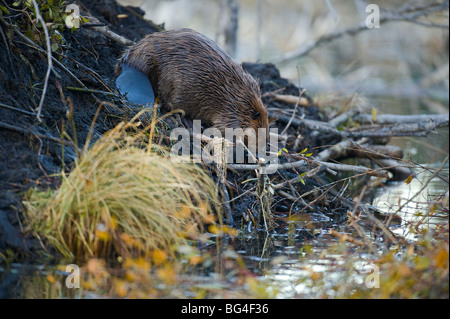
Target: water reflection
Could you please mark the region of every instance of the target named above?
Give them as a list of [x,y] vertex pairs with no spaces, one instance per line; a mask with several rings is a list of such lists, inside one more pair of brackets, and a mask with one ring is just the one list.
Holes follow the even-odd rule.
[[[397,215],[401,217],[403,221],[403,226],[395,230],[397,234],[411,238],[415,238],[414,234],[410,232],[409,225],[421,222],[422,226],[432,230],[437,225],[442,223],[447,216],[440,216],[440,210],[435,211],[433,207],[438,201],[448,200],[448,194],[449,187],[448,180],[449,176],[448,161],[446,167],[438,173],[439,177],[435,176],[438,166],[434,165],[428,170],[424,170],[414,178],[412,179],[411,183],[407,184],[403,182],[392,184],[387,189],[383,188],[378,190],[378,195],[374,201],[374,206],[385,212],[397,212]],[[432,216],[427,215],[431,212],[434,212]],[[445,193],[447,198],[442,197]]]

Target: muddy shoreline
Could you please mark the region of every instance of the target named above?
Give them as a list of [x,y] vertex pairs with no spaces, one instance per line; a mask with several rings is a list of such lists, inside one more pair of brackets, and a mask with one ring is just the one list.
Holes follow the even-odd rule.
[[[117,108],[107,106],[103,107],[95,124],[93,134],[93,142],[121,121],[131,118],[134,112],[123,106],[117,98],[101,94],[91,94],[71,91],[66,88],[79,86],[71,75],[56,65],[51,75],[42,113],[42,123],[38,123],[33,113],[39,103],[47,67],[45,54],[26,44],[15,34],[10,26],[23,24],[21,15],[4,15],[1,24],[3,39],[0,43],[0,50],[8,53],[0,55],[0,103],[13,108],[2,107],[0,111],[0,212],[0,250],[13,249],[20,257],[40,249],[40,244],[30,236],[25,236],[22,232],[21,214],[22,210],[21,202],[24,195],[32,186],[42,189],[58,187],[59,178],[54,176],[63,170],[69,171],[77,154],[74,145],[63,145],[57,142],[65,131],[71,140],[81,148],[83,147],[98,106],[98,101],[117,104]],[[87,88],[107,92],[117,92],[114,82],[114,64],[127,47],[92,29],[83,27],[72,32],[67,29],[62,35],[64,39],[62,51],[54,54],[55,58],[78,78]],[[82,14],[88,17],[90,22],[97,21],[106,25],[114,32],[135,42],[145,35],[163,28],[143,19],[143,12],[138,8],[120,6],[114,1],[102,1],[84,0],[74,2],[81,7]],[[260,82],[262,94],[282,89],[283,94],[299,95],[299,88],[282,77],[273,64],[244,63],[243,67]],[[293,108],[291,104],[273,100],[270,96],[265,96],[263,102],[267,105],[282,108]],[[318,112],[315,106],[304,108],[305,115],[309,118],[318,119]],[[118,14],[126,14],[127,18],[117,19]]]

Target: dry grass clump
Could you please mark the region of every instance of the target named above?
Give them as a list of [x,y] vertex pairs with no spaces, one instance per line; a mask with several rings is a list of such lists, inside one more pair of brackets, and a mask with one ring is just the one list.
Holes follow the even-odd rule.
[[216,222],[216,213],[221,211],[216,198],[216,186],[206,173],[198,165],[173,162],[164,156],[164,150],[158,146],[147,147],[148,133],[138,132],[132,123],[122,123],[95,143],[92,148],[85,152],[69,175],[62,174],[62,185],[55,191],[44,192],[32,190],[24,202],[28,229],[53,246],[66,257],[110,256],[113,252],[125,257],[135,254],[147,254],[155,249],[168,251],[171,256],[176,245],[182,243],[188,238],[196,238],[204,228],[202,224]]

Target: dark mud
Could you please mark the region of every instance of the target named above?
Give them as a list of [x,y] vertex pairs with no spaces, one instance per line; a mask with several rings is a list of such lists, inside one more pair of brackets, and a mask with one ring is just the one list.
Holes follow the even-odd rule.
[[[0,248],[10,247],[27,252],[34,243],[21,237],[20,224],[21,201],[25,192],[31,187],[57,187],[59,180],[51,175],[61,171],[65,167],[68,171],[76,155],[74,146],[64,146],[51,140],[60,138],[62,132],[66,131],[72,139],[77,141],[79,147],[83,146],[100,101],[118,102],[105,96],[68,91],[66,87],[79,87],[75,80],[62,69],[55,66],[55,72],[51,75],[42,113],[42,123],[38,123],[34,115],[25,113],[34,111],[39,103],[47,65],[45,55],[24,43],[8,26],[0,22],[3,38],[0,44],[0,103],[26,112],[21,112],[0,107]],[[69,30],[62,33],[65,40],[62,54],[53,54],[59,61],[89,88],[108,92],[115,91],[113,72],[116,61],[126,47],[89,28],[81,28],[73,32]],[[136,8],[124,8],[111,1],[87,1],[75,1],[80,6],[82,15],[93,17],[106,24],[114,31],[132,40],[138,40],[146,34],[157,31],[158,27],[142,18],[143,12]],[[122,110],[114,110],[103,108],[95,125],[93,134],[95,138],[112,128],[123,118]],[[15,13],[11,18],[4,15],[3,18],[9,25],[20,24],[25,17]],[[128,14],[128,18],[116,20],[117,14]],[[72,107],[73,121],[67,115]],[[63,97],[57,87],[62,87]]]
[[[63,170],[69,171],[76,156],[76,147],[72,145],[63,145],[57,142],[65,131],[79,148],[83,148],[100,101],[113,102],[117,107],[104,105],[95,124],[93,134],[94,140],[123,120],[133,115],[117,98],[106,95],[71,91],[66,87],[79,87],[78,83],[64,70],[55,65],[51,76],[42,111],[42,123],[38,122],[33,114],[39,103],[43,87],[43,83],[47,66],[45,54],[26,44],[12,30],[11,25],[20,25],[26,17],[19,13],[3,16],[5,23],[0,22],[1,33],[0,50],[0,103],[15,109],[0,108],[0,250],[11,249],[19,255],[24,255],[41,247],[35,239],[23,235],[21,228],[21,202],[24,195],[30,187],[56,188],[60,178],[53,176]],[[117,42],[90,28],[83,27],[73,32],[67,30],[62,33],[65,40],[62,54],[55,53],[54,56],[69,70],[90,89],[112,92],[116,92],[113,72],[116,61],[126,48]],[[143,19],[141,9],[120,7],[115,1],[82,0],[74,2],[80,6],[82,14],[89,17],[90,22],[97,20],[106,24],[113,31],[135,42],[145,35],[163,28]],[[261,86],[262,94],[279,90],[284,94],[299,95],[299,88],[282,77],[273,64],[244,63],[243,67],[258,80]],[[263,100],[269,107],[292,108],[292,104],[283,104],[266,95]],[[300,109],[307,118],[320,119],[317,108],[312,106]],[[281,199],[274,208],[280,212],[291,210]],[[248,203],[242,201],[233,205],[234,211],[242,211]],[[305,139],[303,147],[315,145],[317,141]],[[118,19],[118,14],[127,14],[128,18]],[[285,124],[273,123],[283,129]]]

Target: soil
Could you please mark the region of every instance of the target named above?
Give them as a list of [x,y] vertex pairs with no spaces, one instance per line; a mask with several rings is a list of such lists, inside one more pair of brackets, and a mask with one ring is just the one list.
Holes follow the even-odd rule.
[[[64,169],[69,171],[76,156],[76,147],[59,143],[62,132],[66,132],[79,147],[83,147],[100,101],[106,101],[115,104],[117,108],[104,105],[94,127],[94,140],[129,116],[129,111],[117,98],[106,95],[71,91],[66,87],[79,87],[72,77],[57,65],[51,75],[42,111],[42,120],[40,124],[33,113],[39,104],[47,65],[46,55],[27,44],[15,34],[8,25],[0,21],[0,104],[10,106],[16,109],[0,108],[0,252],[8,248],[24,255],[40,247],[35,239],[24,236],[21,230],[21,202],[24,195],[31,187],[45,188],[58,186],[59,179],[56,175]],[[89,88],[109,92],[116,92],[114,81],[114,65],[126,47],[91,28],[83,27],[72,32],[68,29],[62,33],[65,40],[62,54],[55,53],[54,56]],[[89,16],[90,23],[94,17],[107,25],[113,31],[135,42],[145,35],[163,28],[143,19],[143,12],[137,8],[120,6],[114,1],[80,0],[74,2],[80,6],[82,15]],[[284,94],[299,95],[299,88],[282,77],[273,64],[244,63],[243,67],[257,79],[261,85],[262,94],[282,89]],[[4,14],[3,19],[10,25],[19,24],[25,16],[13,11],[10,16]],[[265,104],[280,108],[294,107],[292,105],[274,101],[269,97],[264,97]],[[312,106],[302,109],[307,117],[318,119],[317,107]],[[128,14],[127,18],[117,19],[118,14]]]

